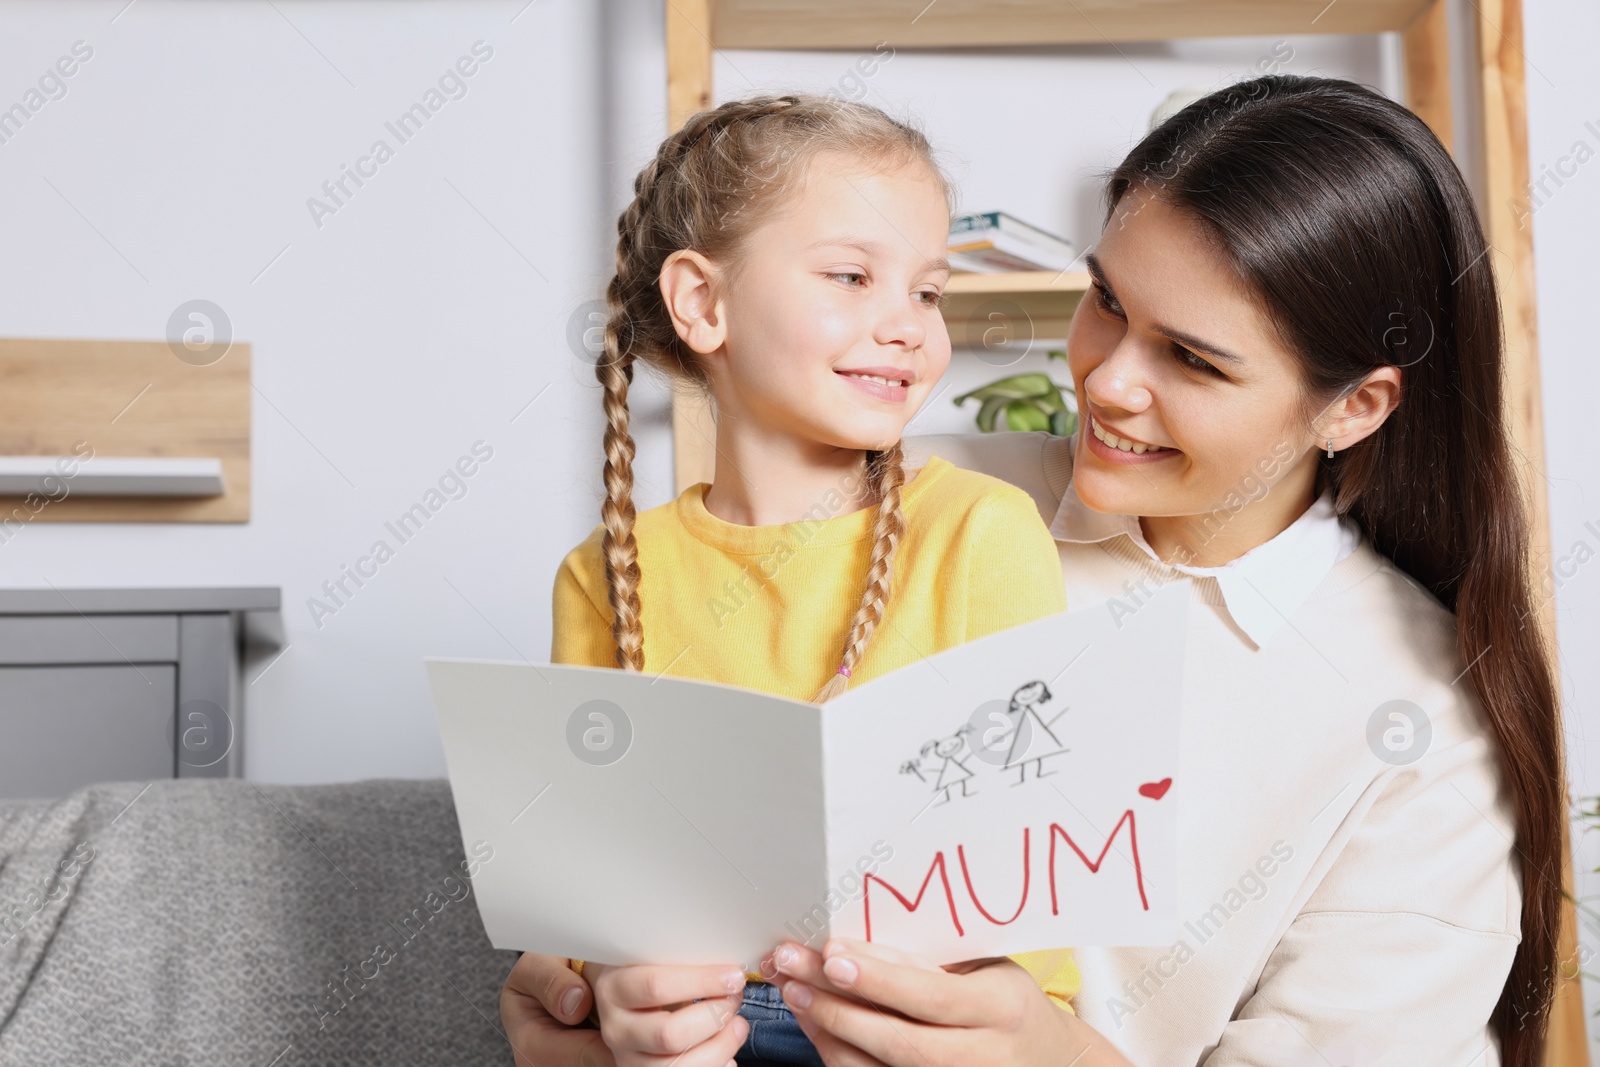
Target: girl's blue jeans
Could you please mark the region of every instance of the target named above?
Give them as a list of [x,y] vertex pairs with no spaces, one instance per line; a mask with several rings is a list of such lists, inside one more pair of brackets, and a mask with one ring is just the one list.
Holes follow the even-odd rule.
[[746,982],[740,1013],[747,1021],[750,1028],[747,1038],[735,1057],[737,1063],[746,1067],[764,1067],[777,1064],[801,1064],[810,1067],[823,1067],[823,1062],[809,1038],[804,1034],[794,1016],[784,1003],[778,986],[761,982]]

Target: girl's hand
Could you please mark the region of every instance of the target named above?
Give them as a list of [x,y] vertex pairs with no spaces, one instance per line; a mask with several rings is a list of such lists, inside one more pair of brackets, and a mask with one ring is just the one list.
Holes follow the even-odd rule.
[[787,1003],[829,1067],[963,1067],[975,1063],[1002,1063],[1024,1067],[1133,1067],[1102,1036],[1051,1000],[1023,968],[1006,958],[969,961],[942,969],[919,957],[864,942],[841,938],[828,941],[822,954],[787,941],[772,955]]
[[504,983],[500,1000],[500,1014],[508,1041],[513,1048],[516,1067],[616,1067],[611,1053],[605,1046],[597,1029],[582,1026],[591,1004],[588,982],[569,968],[567,959],[529,952],[519,958]]
[[748,1034],[748,1024],[738,1013],[746,978],[738,967],[641,965],[610,966],[588,963],[583,970],[592,987],[600,1019],[602,1039],[619,1067],[723,1067],[730,1062]]

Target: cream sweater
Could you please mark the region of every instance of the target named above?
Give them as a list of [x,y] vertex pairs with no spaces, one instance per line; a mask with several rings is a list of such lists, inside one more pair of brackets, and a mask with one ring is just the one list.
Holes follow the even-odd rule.
[[1069,604],[1129,613],[1161,581],[1194,582],[1185,664],[1152,665],[1186,671],[1179,769],[1173,792],[1182,798],[1178,895],[1182,937],[1171,948],[1078,949],[1082,983],[1076,1010],[1141,1067],[1381,1067],[1499,1067],[1499,1049],[1487,1026],[1519,941],[1521,876],[1511,844],[1515,827],[1483,711],[1462,676],[1453,615],[1323,505],[1222,571],[1182,573],[1151,558],[1132,518],[1089,513],[1070,487],[1073,441],[1035,432],[908,437],[911,464],[932,453],[1028,489],[1058,539]]

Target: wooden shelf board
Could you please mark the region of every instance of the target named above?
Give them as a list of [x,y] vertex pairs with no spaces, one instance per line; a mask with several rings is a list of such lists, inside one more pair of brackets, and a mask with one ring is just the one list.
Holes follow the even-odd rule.
[[1035,339],[1060,339],[1066,336],[1070,320],[1089,285],[1088,273],[1042,271],[992,274],[953,274],[946,287],[943,314],[955,348],[993,349],[996,343],[1028,345]]
[[725,49],[870,49],[885,43],[894,48],[944,48],[1144,41],[1199,37],[1304,34],[1357,34],[1401,30],[1411,25],[1429,6],[1429,0],[1237,0],[1086,0],[1067,4],[1056,0],[942,0],[930,6],[926,0],[711,0],[713,45]]
[[1088,272],[1072,272],[1036,271],[986,274],[982,273],[955,273],[951,275],[945,289],[945,294],[1019,294],[1070,293],[1083,294],[1091,284]]

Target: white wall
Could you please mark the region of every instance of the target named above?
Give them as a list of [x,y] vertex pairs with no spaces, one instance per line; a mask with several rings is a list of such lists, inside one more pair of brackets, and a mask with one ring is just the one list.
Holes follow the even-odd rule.
[[[1593,311],[1600,272],[1594,264],[1600,245],[1600,110],[1600,71],[1593,59],[1591,43],[1600,38],[1600,6],[1581,0],[1537,0],[1527,4],[1525,35],[1530,131],[1530,168],[1535,187],[1526,201],[1534,231],[1542,382],[1546,425],[1547,475],[1555,568],[1547,587],[1555,599],[1572,789],[1576,795],[1600,794],[1600,608],[1600,565],[1590,561],[1600,555],[1600,475],[1590,434],[1600,396],[1600,365]],[[1600,890],[1600,839],[1583,833],[1575,840],[1578,896],[1592,899]],[[1600,937],[1587,919],[1581,925],[1580,956],[1588,972],[1600,971]],[[1591,1013],[1600,1005],[1600,984],[1588,982],[1584,993]]]
[[[0,335],[160,339],[169,312],[194,296],[218,302],[253,350],[253,516],[247,525],[33,524],[0,548],[0,586],[267,584],[282,586],[290,646],[276,662],[249,665],[247,773],[274,782],[441,774],[443,767],[420,658],[425,654],[548,659],[548,588],[558,556],[591,527],[588,469],[599,430],[595,403],[564,343],[566,318],[606,269],[602,105],[610,55],[599,48],[598,6],[577,0],[518,3],[139,3],[118,14],[120,3],[12,3],[0,8],[0,98],[8,107],[80,39],[94,54],[0,152],[0,194],[9,206],[0,274]],[[405,545],[384,529],[480,439],[494,457]],[[494,53],[407,144],[384,130],[481,39]],[[383,537],[397,553],[332,616],[314,623],[306,601]],[[335,214],[315,225],[306,202],[383,137],[396,152]]]

